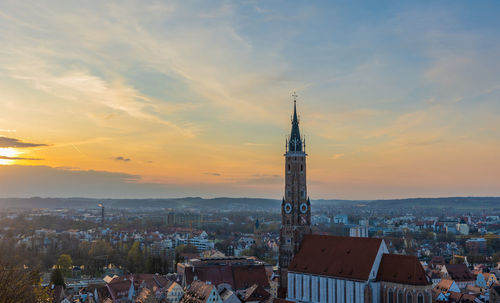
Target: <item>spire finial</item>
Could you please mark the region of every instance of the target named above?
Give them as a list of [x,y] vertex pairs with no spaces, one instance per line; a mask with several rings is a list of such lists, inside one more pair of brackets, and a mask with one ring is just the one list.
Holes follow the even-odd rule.
[[294,105],[296,102],[296,100],[298,96],[296,92],[294,91],[292,95],[292,96],[294,99]]

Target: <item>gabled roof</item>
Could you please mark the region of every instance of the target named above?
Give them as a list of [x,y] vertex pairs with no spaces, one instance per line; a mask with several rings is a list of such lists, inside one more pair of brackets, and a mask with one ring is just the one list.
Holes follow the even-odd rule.
[[466,294],[458,292],[449,292],[449,298],[451,302],[464,303],[475,303],[476,301],[476,296],[468,294]]
[[434,266],[439,265],[445,265],[445,260],[443,256],[433,256],[430,261],[429,264]]
[[431,284],[422,266],[417,257],[413,256],[390,254],[384,254],[381,261],[378,271],[377,280],[382,281],[404,284],[417,285],[429,285]]
[[246,289],[245,295],[243,299],[243,302],[252,302],[256,301],[261,302],[268,300],[271,296],[269,292],[268,292],[262,287],[256,284],[255,284],[250,287]]
[[[449,279],[441,279],[438,284],[434,287],[434,291],[435,290],[442,293],[446,293],[450,291],[450,288],[452,288],[454,281]],[[455,285],[456,287],[456,284]]]
[[205,281],[209,281],[215,285],[219,285],[225,283],[232,285],[234,284],[231,266],[227,265],[210,265],[208,266],[193,266],[186,267],[184,274],[185,274],[186,284],[188,285],[197,280]]
[[254,284],[257,284],[265,288],[269,288],[270,287],[264,265],[241,265],[231,264],[229,265],[215,265],[187,267],[186,266],[185,273],[186,284],[191,284],[194,280],[208,281],[215,285],[219,285],[224,283],[232,286],[236,290],[240,290],[245,289]]
[[473,275],[470,271],[465,264],[446,264],[445,267],[448,274],[451,279],[458,282],[467,281],[471,281],[475,280],[474,276]]
[[132,274],[128,275],[124,275],[114,278],[108,283],[112,284],[117,282],[134,280],[134,285],[138,286],[142,284],[153,290],[154,287],[161,288],[165,287],[169,284],[167,279],[163,276],[155,274]]
[[270,286],[266,271],[264,265],[260,265],[254,266],[256,265],[247,266],[243,265],[241,266],[234,266],[232,267],[234,283],[233,287],[237,290],[247,288],[255,284],[264,288],[269,288]]
[[209,298],[211,293],[214,288],[214,285],[205,283],[206,282],[198,281],[194,281],[185,293],[181,300],[181,302],[186,303],[206,303]]
[[132,281],[128,280],[123,280],[119,281],[115,281],[107,284],[106,286],[110,294],[112,299],[115,300],[117,299],[128,295],[128,292],[131,287],[131,285]]
[[288,268],[289,272],[307,273],[334,277],[338,277],[356,280],[368,280],[378,252],[383,242],[382,239],[372,238],[347,237],[316,235],[305,235],[302,242],[300,251],[294,257]]
[[234,295],[234,292],[228,289],[224,288],[219,294],[223,301],[225,301],[229,298]]

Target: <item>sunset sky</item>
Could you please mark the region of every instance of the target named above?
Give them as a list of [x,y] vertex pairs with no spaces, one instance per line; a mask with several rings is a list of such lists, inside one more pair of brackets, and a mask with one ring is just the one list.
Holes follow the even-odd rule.
[[306,137],[308,157],[308,188],[311,198],[365,199],[415,197],[500,195],[500,2],[484,1],[359,1],[256,1],[0,1],[0,197],[60,196],[111,197],[150,197],[217,196],[282,198],[285,138],[289,133],[293,104],[291,94],[297,91],[301,131]]

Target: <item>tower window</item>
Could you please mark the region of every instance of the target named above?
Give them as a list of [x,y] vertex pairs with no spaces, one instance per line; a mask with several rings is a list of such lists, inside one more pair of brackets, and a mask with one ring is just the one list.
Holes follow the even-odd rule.
[[288,165],[288,171],[292,170],[291,169],[291,167],[289,163]]
[[301,163],[300,170],[303,171],[303,165]]

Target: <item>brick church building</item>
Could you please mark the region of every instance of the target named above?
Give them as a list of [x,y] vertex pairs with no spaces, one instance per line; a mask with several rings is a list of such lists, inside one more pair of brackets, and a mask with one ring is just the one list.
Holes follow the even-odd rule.
[[279,263],[280,285],[278,293],[280,297],[293,302],[338,303],[432,303],[432,284],[418,259],[412,256],[390,254],[383,239],[315,235],[311,234],[311,207],[306,185],[306,162],[305,141],[300,135],[299,122],[295,99],[291,135],[287,140],[285,156],[285,194],[282,201],[282,223],[280,233]]

